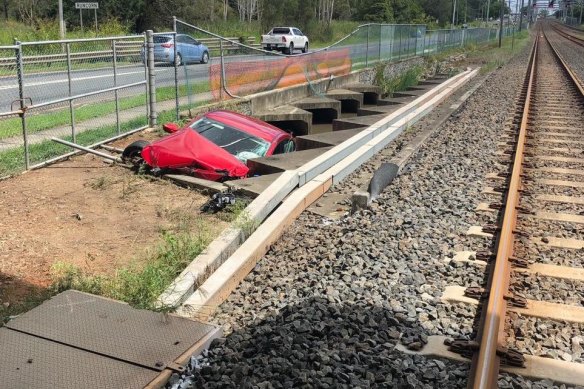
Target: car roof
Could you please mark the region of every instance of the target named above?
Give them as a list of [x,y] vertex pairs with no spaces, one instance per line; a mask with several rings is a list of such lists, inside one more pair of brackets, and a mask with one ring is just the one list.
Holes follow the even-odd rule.
[[225,110],[219,110],[206,113],[202,116],[212,119],[243,131],[249,134],[271,142],[275,141],[283,135],[287,135],[286,132],[270,124],[255,118],[240,114],[236,112]]
[[[159,37],[172,38],[170,39],[174,38],[174,34],[156,34],[155,36]],[[189,36],[190,38],[190,35],[186,34],[175,34],[178,36]]]

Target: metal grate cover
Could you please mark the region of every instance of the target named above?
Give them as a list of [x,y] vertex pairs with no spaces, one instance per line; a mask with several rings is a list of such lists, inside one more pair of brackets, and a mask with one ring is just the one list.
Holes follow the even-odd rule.
[[56,296],[39,306],[8,323],[5,327],[91,352],[125,361],[156,370],[161,371],[167,366],[172,366],[174,361],[189,348],[215,329],[213,326],[174,316],[131,308],[127,304],[73,290],[69,290]]
[[43,389],[50,388],[54,389],[87,388],[142,388],[154,379],[160,373],[156,371],[143,368],[46,340],[24,334],[4,328],[0,328],[0,387],[14,389]]

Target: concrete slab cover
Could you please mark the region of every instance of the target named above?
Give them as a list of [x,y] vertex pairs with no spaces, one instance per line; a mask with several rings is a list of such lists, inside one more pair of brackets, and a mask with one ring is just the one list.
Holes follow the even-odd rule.
[[[133,308],[126,304],[109,299],[72,290],[69,290],[58,295],[19,317],[7,323],[7,328],[100,355],[113,358],[151,369],[161,371],[168,365],[172,365],[177,358],[215,329],[213,326],[178,317]],[[54,364],[52,368],[61,368]]]
[[234,190],[243,192],[246,195],[253,197],[257,197],[261,193],[273,182],[283,173],[274,173],[270,174],[242,179],[238,180],[228,181],[227,180],[226,185]]
[[[297,137],[297,142],[299,146],[299,149],[303,150],[311,148],[315,148],[327,146],[335,146],[349,139],[360,132],[364,130],[364,128],[360,128],[358,129],[353,129],[340,131],[336,131],[324,133],[301,136]],[[313,145],[316,147],[301,147],[301,145]]]
[[99,388],[142,388],[152,381],[160,372],[151,370],[81,350],[47,340],[35,337],[5,328],[0,328],[0,343],[1,347],[0,358],[0,386],[4,388],[17,389],[42,389]]
[[[288,153],[274,155],[267,157],[252,159],[248,159],[248,167],[253,171],[259,171],[261,166],[268,169],[270,173],[275,173],[287,170],[293,170],[299,168],[307,162],[322,154],[333,147],[325,147],[325,148],[305,150]],[[264,172],[265,175],[268,172]]]
[[347,89],[334,89],[328,91],[325,96],[332,99],[339,100],[353,100],[358,101],[360,105],[363,104],[363,94],[359,92],[352,91]]

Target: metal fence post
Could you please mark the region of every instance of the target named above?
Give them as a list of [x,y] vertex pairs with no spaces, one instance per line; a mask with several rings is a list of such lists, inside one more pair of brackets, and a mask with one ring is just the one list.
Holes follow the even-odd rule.
[[399,45],[398,60],[401,60],[402,56],[401,54],[402,52],[402,30],[401,26],[397,26],[397,27],[399,30],[399,38],[400,36]]
[[368,59],[369,41],[369,31],[370,25],[367,25],[366,45],[366,51],[365,66],[368,67]]
[[15,50],[17,66],[17,74],[19,90],[20,109],[21,111],[20,115],[21,119],[23,134],[23,139],[25,162],[25,169],[28,170],[30,165],[29,149],[27,131],[25,112],[26,112],[26,108],[24,100],[24,87],[23,70],[22,47],[20,41],[14,40],[14,45],[18,47]]
[[173,47],[174,55],[174,71],[175,93],[176,120],[178,121],[180,117],[179,108],[179,95],[178,72],[178,65],[176,60],[177,56],[177,20],[176,16],[173,16],[173,21],[174,41],[175,43]]
[[153,30],[146,30],[147,46],[147,59],[148,75],[149,97],[149,103],[150,109],[149,118],[149,126],[154,128],[157,124],[156,95],[156,86],[154,64],[154,53]]
[[415,34],[414,47],[414,57],[418,55],[417,49],[418,37],[418,33],[417,35],[418,30],[418,26],[416,26],[415,29],[416,29],[414,33]]
[[[112,40],[112,50],[113,72],[113,85],[117,88],[117,53],[116,40]],[[118,90],[119,89],[115,89],[114,93],[115,97],[116,119],[116,124],[117,134],[119,135],[121,131],[120,129],[119,106],[119,97]]]
[[225,79],[224,58],[223,47],[223,43],[222,39],[219,40],[220,58],[220,66],[221,70],[220,71],[220,101],[223,101],[224,97],[224,91],[226,90]]
[[[67,61],[67,69],[68,87],[69,97],[73,96],[72,91],[71,65],[71,56],[70,43],[67,43],[65,46]],[[72,99],[70,99],[69,102],[70,115],[71,125],[71,129],[72,143],[76,143],[75,117],[75,113]]]
[[145,89],[146,99],[145,103],[146,109],[146,117],[149,119],[150,115],[149,94],[148,73],[148,58],[147,41],[147,37],[144,31],[143,36],[142,59],[144,67],[144,71]]
[[406,59],[407,58],[411,56],[411,47],[410,49],[412,38],[412,26],[408,26],[408,35],[406,38],[408,41],[408,47],[406,53],[409,55],[406,55]]
[[382,62],[382,43],[383,27],[381,24],[379,27],[379,62]]

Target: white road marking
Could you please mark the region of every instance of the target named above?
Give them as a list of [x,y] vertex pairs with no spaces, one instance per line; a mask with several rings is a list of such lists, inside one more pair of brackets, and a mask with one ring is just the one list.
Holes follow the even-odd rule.
[[[69,79],[62,79],[60,80],[55,80],[45,81],[33,83],[25,83],[25,88],[27,87],[44,85],[62,83],[67,83]],[[73,78],[72,81],[81,81],[102,78],[109,77],[113,78],[113,74],[103,74],[105,75],[92,76]],[[136,74],[144,74],[144,70],[140,71],[120,73],[117,73],[117,76],[122,76]],[[17,89],[19,85],[11,85],[9,86],[0,86],[0,90]]]

